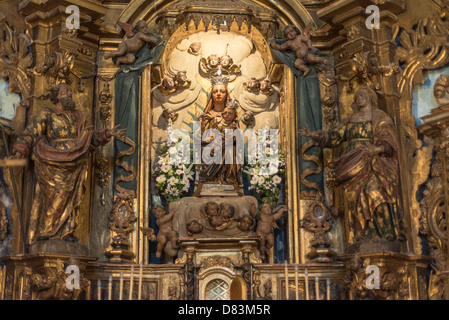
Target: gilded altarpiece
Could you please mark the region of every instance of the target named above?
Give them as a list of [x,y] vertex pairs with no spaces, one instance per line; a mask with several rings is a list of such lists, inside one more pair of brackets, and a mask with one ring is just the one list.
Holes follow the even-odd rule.
[[[83,299],[90,300],[216,300],[229,299],[268,300],[365,299],[408,300],[447,299],[447,165],[449,82],[448,26],[449,4],[441,0],[373,1],[150,1],[0,1],[6,16],[0,16],[0,77],[7,83],[9,92],[21,97],[13,118],[1,117],[0,242],[1,250],[0,297],[5,300]],[[52,108],[51,89],[62,84],[70,88],[75,106],[87,114],[86,126],[103,133],[119,125],[127,131],[90,151],[83,194],[77,213],[76,243],[62,245],[43,239],[40,246],[28,246],[27,238],[33,201],[35,176],[33,159],[14,159],[9,156],[26,126],[47,107]],[[226,128],[239,129],[243,132],[278,130],[277,141],[283,165],[276,194],[262,195],[254,188],[258,183],[247,166],[194,163],[195,150],[178,169],[189,186],[170,193],[161,172],[168,173],[176,164],[163,161],[180,136],[194,151],[196,128],[202,134],[204,122],[224,137]],[[340,157],[360,147],[357,140],[381,140],[371,158],[389,159],[385,165],[398,165],[394,172],[381,171],[356,191],[383,207],[357,228],[357,208],[367,208],[353,200],[347,190],[361,182],[353,177],[352,184],[342,175]],[[311,38],[310,50],[327,62],[314,65],[306,76],[299,72],[284,46],[288,24],[298,27],[298,33]],[[74,4],[80,9],[80,29],[68,29],[66,6]],[[381,10],[379,28],[368,29],[366,6],[375,5]],[[69,266],[80,269],[80,288],[66,288]],[[368,266],[379,268],[380,288],[367,288]],[[372,118],[364,119],[360,111],[369,104]],[[341,144],[329,143],[342,131]],[[231,145],[231,154],[236,158],[237,143]],[[205,153],[205,139],[196,145]],[[243,145],[248,148],[250,138],[245,137]],[[366,157],[356,162],[356,166],[368,161]],[[382,129],[375,122],[381,117]]]

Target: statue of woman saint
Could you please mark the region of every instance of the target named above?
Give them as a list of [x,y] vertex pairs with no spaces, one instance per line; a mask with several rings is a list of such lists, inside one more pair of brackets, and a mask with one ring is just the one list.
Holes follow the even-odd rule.
[[304,130],[300,130],[300,134],[311,138],[318,147],[336,147],[346,140],[348,144],[346,149],[342,155],[334,161],[337,181],[343,186],[348,205],[350,234],[348,239],[350,244],[362,240],[380,239],[395,240],[402,237],[399,231],[399,220],[396,202],[397,198],[396,188],[398,181],[398,144],[392,119],[384,112],[377,107],[377,95],[373,90],[367,87],[362,87],[355,93],[354,100],[355,113],[333,130],[329,131],[321,130],[310,132],[307,126]]
[[[201,121],[202,145],[202,152],[210,152],[209,161],[203,159],[202,163],[199,167],[199,182],[194,195],[199,195],[204,183],[212,183],[222,185],[232,185],[237,193],[241,193],[240,185],[242,184],[241,171],[242,165],[236,163],[235,137],[232,146],[232,152],[226,146],[226,130],[234,130],[238,128],[236,119],[237,115],[236,111],[230,100],[227,84],[227,78],[222,76],[217,76],[212,79],[212,85],[211,94],[205,109],[198,116],[199,121]],[[203,133],[209,129],[216,129],[221,135],[221,140]],[[222,149],[222,155],[218,162],[214,155],[214,149]],[[207,146],[212,146],[212,148],[204,148]],[[213,144],[218,142],[218,146]]]

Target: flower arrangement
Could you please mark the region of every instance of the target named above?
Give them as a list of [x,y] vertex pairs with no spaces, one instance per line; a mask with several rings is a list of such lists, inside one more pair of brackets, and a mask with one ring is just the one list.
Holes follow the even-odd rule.
[[193,164],[187,165],[182,155],[181,137],[174,143],[171,138],[171,126],[169,126],[167,143],[163,144],[160,150],[160,156],[153,174],[156,181],[156,187],[164,197],[168,203],[178,201],[181,197],[181,195],[189,190],[190,186],[190,180],[193,180],[193,172],[192,170]]
[[272,142],[268,133],[269,130],[266,128],[261,136],[259,134],[255,152],[256,153],[248,155],[247,163],[245,172],[250,175],[251,179],[250,183],[249,190],[254,190],[260,197],[264,203],[275,203],[279,200],[280,188],[285,172],[285,155],[283,151],[278,149],[278,144]]

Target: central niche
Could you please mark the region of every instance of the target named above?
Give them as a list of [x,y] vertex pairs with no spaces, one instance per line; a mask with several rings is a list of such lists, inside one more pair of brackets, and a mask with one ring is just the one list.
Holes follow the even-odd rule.
[[[161,84],[153,89],[153,143],[152,158],[157,161],[161,145],[167,140],[167,130],[168,126],[167,115],[171,116],[171,130],[178,130],[191,138],[194,123],[205,109],[211,92],[211,81],[218,71],[229,79],[227,86],[231,99],[235,98],[237,102],[237,118],[239,127],[243,132],[249,128],[256,130],[266,128],[279,129],[279,92],[276,84],[268,83],[269,72],[272,65],[270,51],[263,37],[254,27],[250,34],[241,34],[237,32],[223,32],[219,34],[213,31],[201,31],[191,34],[182,34],[186,31],[178,30],[167,43],[166,51],[163,58],[163,71]],[[248,122],[245,115],[251,115],[252,121]],[[267,89],[259,89],[262,83],[266,85]]]
[[[244,228],[238,225],[243,216],[249,216],[249,203],[244,195],[253,194],[249,175],[243,176],[242,166],[234,171],[240,170],[239,183],[224,182],[212,180],[200,181],[199,174],[204,163],[193,155],[179,163],[170,161],[169,152],[173,143],[180,136],[192,152],[198,130],[203,135],[203,128],[197,129],[201,124],[211,122],[201,117],[211,115],[211,119],[221,121],[223,125],[229,121],[223,116],[227,111],[210,109],[218,104],[212,94],[212,89],[216,90],[219,77],[225,78],[226,94],[227,103],[231,102],[234,114],[232,122],[233,128],[244,136],[244,156],[247,156],[248,144],[258,142],[247,139],[254,132],[258,135],[271,129],[280,129],[280,102],[279,83],[271,83],[274,66],[270,49],[263,35],[254,26],[250,32],[236,30],[217,32],[213,30],[192,32],[180,27],[167,41],[160,65],[155,68],[151,78],[155,81],[151,90],[152,123],[151,128],[151,161],[154,180],[152,186],[153,206],[160,194],[163,206],[173,213],[173,230],[181,237],[203,237],[226,238],[250,236],[254,223]],[[211,221],[200,207],[209,201],[216,201],[220,205],[233,207],[230,218],[222,223]],[[195,172],[188,179],[193,176],[194,180],[182,191],[173,187],[183,178],[181,174],[175,176],[175,172],[184,172],[184,166]],[[169,259],[182,256],[182,252],[176,253],[166,249]],[[206,151],[204,135],[200,141],[202,156]],[[234,151],[236,157],[238,144],[234,142]],[[282,229],[279,233],[279,238],[283,238]],[[174,172],[171,177],[166,170]]]

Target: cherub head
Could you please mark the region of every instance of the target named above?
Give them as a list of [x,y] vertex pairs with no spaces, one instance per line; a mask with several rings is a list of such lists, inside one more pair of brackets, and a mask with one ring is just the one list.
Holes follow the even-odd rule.
[[192,220],[186,224],[187,233],[191,236],[191,235],[199,233],[202,231],[203,227],[199,221],[195,219],[193,220]]
[[199,52],[201,48],[201,43],[199,42],[195,42],[191,43],[191,44],[189,48],[189,53],[191,53],[195,55],[197,55]]
[[165,216],[165,208],[161,205],[155,205],[152,211],[154,216],[158,219],[163,218],[161,217]]
[[288,40],[292,40],[296,38],[296,37],[301,34],[300,30],[295,26],[293,25],[287,25],[284,29],[284,37],[288,39]]
[[208,202],[207,201],[205,208],[205,213],[209,216],[217,216],[219,213],[219,207],[217,203],[212,201]]
[[178,84],[179,85],[184,85],[188,80],[186,73],[186,71],[178,71],[176,77],[176,81]]
[[222,226],[225,221],[225,219],[221,216],[214,216],[209,219],[209,223],[214,227],[218,227]]
[[260,87],[260,82],[255,78],[251,78],[251,79],[248,83],[248,89],[251,91],[259,91]]
[[168,108],[163,110],[163,117],[168,121],[169,119],[173,121],[177,121],[176,120],[178,116],[178,113],[173,110],[174,109]]
[[233,205],[224,203],[223,202],[220,206],[220,215],[226,220],[228,220],[233,217],[235,213],[235,209]]
[[251,126],[250,125],[254,122],[255,118],[254,113],[252,111],[248,110],[243,114],[242,121],[245,125]]
[[232,107],[226,107],[223,111],[222,116],[226,123],[230,123],[234,121],[236,119],[237,115],[236,110]]
[[211,54],[207,59],[207,60],[209,67],[214,68],[218,67],[218,66],[220,62],[220,58],[215,54]]
[[149,33],[149,29],[147,23],[143,20],[139,20],[136,24],[133,31],[136,33],[140,32],[145,34]]
[[239,220],[237,227],[242,231],[249,231],[254,227],[255,221],[253,217],[252,217],[248,214],[244,214]]
[[260,90],[262,93],[267,92],[271,92],[269,91],[273,88],[271,88],[271,84],[270,80],[266,79],[260,82]]
[[260,210],[262,215],[271,215],[272,213],[272,208],[270,204],[269,203],[265,203],[261,205]]
[[175,88],[175,80],[171,77],[166,76],[162,81],[162,87],[166,90],[171,90]]
[[220,58],[220,63],[223,68],[227,68],[231,66],[233,62],[232,58],[228,55],[225,55]]
[[449,101],[449,78],[446,74],[441,74],[437,79],[434,86],[434,95],[436,100],[439,105],[444,105],[448,103]]

